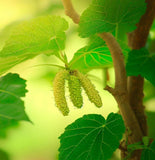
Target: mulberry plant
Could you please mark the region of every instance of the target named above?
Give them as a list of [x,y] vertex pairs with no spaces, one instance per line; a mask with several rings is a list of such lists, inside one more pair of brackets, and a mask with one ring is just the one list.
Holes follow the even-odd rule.
[[68,69],[62,69],[64,70],[60,70],[56,75],[53,82],[53,89],[55,100],[56,105],[62,113],[64,116],[68,115],[69,111],[69,109],[67,105],[65,94],[65,80],[69,81],[68,82],[69,91],[70,95],[70,98],[76,108],[81,108],[83,104],[83,100],[81,90],[82,92],[81,87],[83,87],[87,94],[90,101],[96,105],[97,107],[101,107],[102,105],[101,97],[100,96],[98,92],[95,88],[95,87],[89,79],[84,75],[83,74],[76,70],[69,71]]
[[69,75],[68,80],[68,85],[70,94],[70,98],[73,103],[75,107],[80,108],[82,107],[83,103],[82,92],[81,87],[81,83],[77,77],[73,75]]
[[65,80],[68,79],[68,73],[69,75],[68,71],[64,70],[61,70],[61,71],[57,73],[53,82],[53,88],[55,100],[56,105],[62,113],[62,114],[66,116],[67,114],[68,116],[69,110],[69,109],[67,105],[65,94]]
[[66,33],[68,37],[72,32],[65,32],[69,27],[68,22],[63,18],[59,16],[49,15],[45,15],[21,22],[13,26],[10,34],[1,47],[0,56],[0,74],[2,75],[0,78],[0,130],[4,130],[15,122],[22,120],[30,121],[24,110],[24,101],[20,98],[25,96],[26,92],[26,80],[22,79],[18,74],[6,73],[12,67],[26,60],[31,59],[41,54],[48,56],[55,56],[61,63],[61,65],[55,63],[49,65],[60,68],[53,79],[53,95],[55,105],[64,116],[70,116],[69,111],[70,106],[67,104],[66,92],[69,92],[69,97],[75,107],[79,109],[83,108],[87,104],[83,98],[83,90],[86,94],[90,102],[98,108],[102,107],[102,99],[94,84],[88,77],[88,72],[94,69],[103,70],[108,74],[108,69],[114,67],[115,81],[113,87],[106,84],[103,89],[113,96],[117,104],[119,111],[118,113],[111,112],[106,119],[101,114],[89,114],[82,116],[66,127],[64,131],[59,138],[60,140],[59,155],[58,160],[100,160],[117,159],[114,155],[115,151],[120,151],[120,157],[124,160],[155,160],[155,141],[148,131],[149,127],[145,113],[145,108],[143,103],[145,79],[155,86],[155,51],[153,46],[154,42],[155,25],[154,21],[155,13],[155,0],[92,0],[86,9],[79,15],[71,0],[62,0],[66,15],[70,17],[76,25],[78,34],[82,38],[87,38],[86,45],[79,49],[72,55],[72,59],[68,62],[68,56],[65,50]]

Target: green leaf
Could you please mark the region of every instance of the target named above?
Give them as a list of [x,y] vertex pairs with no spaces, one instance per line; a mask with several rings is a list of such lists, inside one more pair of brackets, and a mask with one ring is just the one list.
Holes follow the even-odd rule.
[[145,135],[142,139],[144,145],[147,146],[149,145],[150,139],[150,138],[146,136]]
[[0,129],[2,129],[6,128],[14,123],[14,121],[19,121],[21,120],[30,121],[24,110],[24,103],[22,99],[21,101],[21,97],[24,97],[27,90],[25,89],[26,85],[26,80],[23,79],[18,76],[20,75],[16,74],[8,73],[8,74],[0,78]]
[[[0,31],[0,51],[1,51],[5,44],[5,42],[8,38],[10,35],[12,29],[15,25],[15,23],[12,23],[10,24],[4,28],[4,29]],[[16,23],[16,25],[17,25],[17,24]]]
[[148,81],[147,80],[144,84],[144,91],[145,95],[143,100],[145,101],[143,102],[146,102],[155,98],[155,86],[151,85],[153,84]]
[[[69,64],[72,70],[73,69],[77,69],[83,72],[87,72],[91,70],[91,69],[100,68],[105,68],[112,67],[113,65],[111,54],[108,47],[104,44],[103,40],[95,36],[93,36],[94,38],[97,42],[95,42],[92,40],[92,36],[91,38],[88,44],[90,44],[89,45],[82,48],[77,51],[74,55],[72,59]],[[128,51],[129,53],[129,49],[126,44],[120,41],[118,41],[118,42],[122,48],[123,53],[126,58]]]
[[42,16],[44,17],[40,17],[27,21],[23,22],[14,27],[11,34],[7,41],[6,39],[5,45],[0,53],[0,60],[3,64],[0,68],[0,72],[2,71],[3,72],[15,65],[21,62],[39,55],[42,54],[51,55],[55,54],[54,55],[58,56],[58,52],[64,49],[65,48],[65,44],[66,36],[64,31],[68,29],[68,23],[62,18],[55,16]]
[[155,32],[155,22],[154,20],[150,30]]
[[30,57],[28,55],[22,54],[24,55],[21,55],[17,57],[18,56],[13,56],[2,58],[0,56],[0,65],[1,63],[0,68],[0,75],[4,74],[6,71],[18,64],[24,61],[29,59]]
[[141,156],[141,160],[154,160],[155,156],[155,141],[153,141],[150,146],[143,150]]
[[119,0],[93,0],[89,7],[85,10],[80,18],[80,21],[79,26],[80,24],[79,32],[82,37],[87,37],[91,35],[96,33],[109,32],[114,32],[112,31],[117,30],[119,29],[124,31],[122,32],[130,32],[136,29],[136,25],[141,17],[145,12],[146,7],[145,0],[136,0],[132,1],[130,0],[123,0],[123,2]]
[[148,80],[154,85],[155,85],[155,55],[153,54],[149,54],[148,50],[144,48],[142,48],[138,50],[131,50],[133,51],[129,52],[128,59],[126,67],[128,77],[129,76],[136,76],[141,75],[141,76],[146,78]]
[[0,149],[0,160],[10,160],[10,158],[8,154],[9,153],[7,153],[4,151]]
[[105,46],[101,46],[93,48],[92,46],[87,46],[82,48],[75,53],[73,58],[70,62],[69,64],[71,67],[71,69],[77,69],[84,72],[88,71],[92,69],[97,68],[111,67],[112,65],[112,58],[109,50],[108,47]]
[[33,19],[29,21],[23,22],[19,24],[15,27],[14,28],[10,37],[6,42],[4,47],[0,55],[1,57],[16,56],[24,54],[28,54],[32,56],[34,56],[42,53],[47,54],[54,54],[58,52],[56,51],[63,50],[65,47],[65,42],[64,44],[66,37],[64,32],[68,27],[68,25],[66,21],[62,18],[55,16],[43,16],[45,17],[40,17]]
[[146,147],[142,144],[140,143],[142,142],[136,142],[138,143],[131,144],[127,146],[127,148],[129,152],[133,152],[135,150],[144,149]]
[[148,129],[148,134],[151,138],[155,139],[155,124],[154,126],[155,122],[155,112],[147,111],[146,112],[147,119]]
[[111,113],[107,118],[107,120],[106,120],[100,115],[95,114],[85,115],[81,118],[78,119],[66,128],[64,133],[59,137],[61,145],[59,149],[60,154],[59,155],[59,160],[106,160],[110,158],[115,150],[117,149],[119,145],[119,141],[121,140],[122,136],[125,131],[124,123],[121,116],[118,114]]
[[93,35],[89,37],[88,45],[89,45],[91,49],[91,47],[94,48],[101,46],[105,46],[105,41],[103,41],[103,39],[97,35]]
[[16,120],[4,120],[2,125],[0,127],[0,138],[5,138],[6,140],[8,133],[8,131],[11,127],[11,129],[15,129],[19,127],[19,122]]

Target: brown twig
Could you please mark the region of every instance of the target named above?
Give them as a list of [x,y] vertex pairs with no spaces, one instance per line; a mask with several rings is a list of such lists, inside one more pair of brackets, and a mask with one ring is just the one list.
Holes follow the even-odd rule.
[[115,71],[115,90],[117,89],[121,89],[123,92],[127,90],[127,80],[125,67],[124,60],[123,56],[122,51],[119,45],[115,39],[112,34],[108,33],[102,33],[98,35],[106,42],[106,43],[111,53],[113,60],[114,67]]
[[62,0],[63,6],[64,6],[66,15],[70,17],[73,21],[74,23],[78,24],[80,20],[80,16],[79,15],[75,10],[72,4],[71,0]]
[[124,140],[120,143],[119,148],[120,150],[124,152],[127,152],[128,151],[127,148],[125,140]]

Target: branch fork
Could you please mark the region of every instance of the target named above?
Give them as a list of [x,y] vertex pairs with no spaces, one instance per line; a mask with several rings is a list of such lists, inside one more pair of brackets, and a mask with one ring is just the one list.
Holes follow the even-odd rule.
[[[118,104],[120,111],[121,114],[124,120],[126,127],[130,129],[132,133],[130,138],[129,139],[129,144],[137,142],[142,140],[143,135],[137,119],[130,105],[129,100],[128,92],[127,87],[127,79],[125,66],[124,61],[124,59],[120,45],[118,43],[111,33],[100,33],[102,34],[98,34],[106,43],[111,53],[111,54],[113,61],[115,73],[115,86],[116,87],[112,88],[108,86],[105,87],[105,90],[109,91],[114,97]],[[71,0],[62,0],[66,13],[77,25],[79,22],[80,18],[76,11],[75,11],[71,2]]]

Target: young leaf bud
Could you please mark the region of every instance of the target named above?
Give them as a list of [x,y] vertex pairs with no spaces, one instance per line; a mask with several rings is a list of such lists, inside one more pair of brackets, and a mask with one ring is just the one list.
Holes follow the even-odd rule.
[[69,75],[68,71],[66,70],[62,70],[58,72],[55,77],[53,83],[53,88],[55,101],[56,105],[60,111],[61,111],[64,116],[68,115],[69,111],[69,108],[68,108],[65,96],[65,79],[67,79]]
[[102,101],[100,96],[98,92],[95,88],[95,87],[87,77],[87,76],[84,75],[78,71],[77,70],[76,75],[80,81],[82,86],[84,89],[90,101],[96,105],[97,107],[101,107],[102,105]]
[[75,107],[80,108],[82,107],[83,103],[83,99],[81,95],[81,85],[79,80],[76,76],[72,75],[70,75],[68,79],[68,85],[70,94],[70,98],[73,103]]

